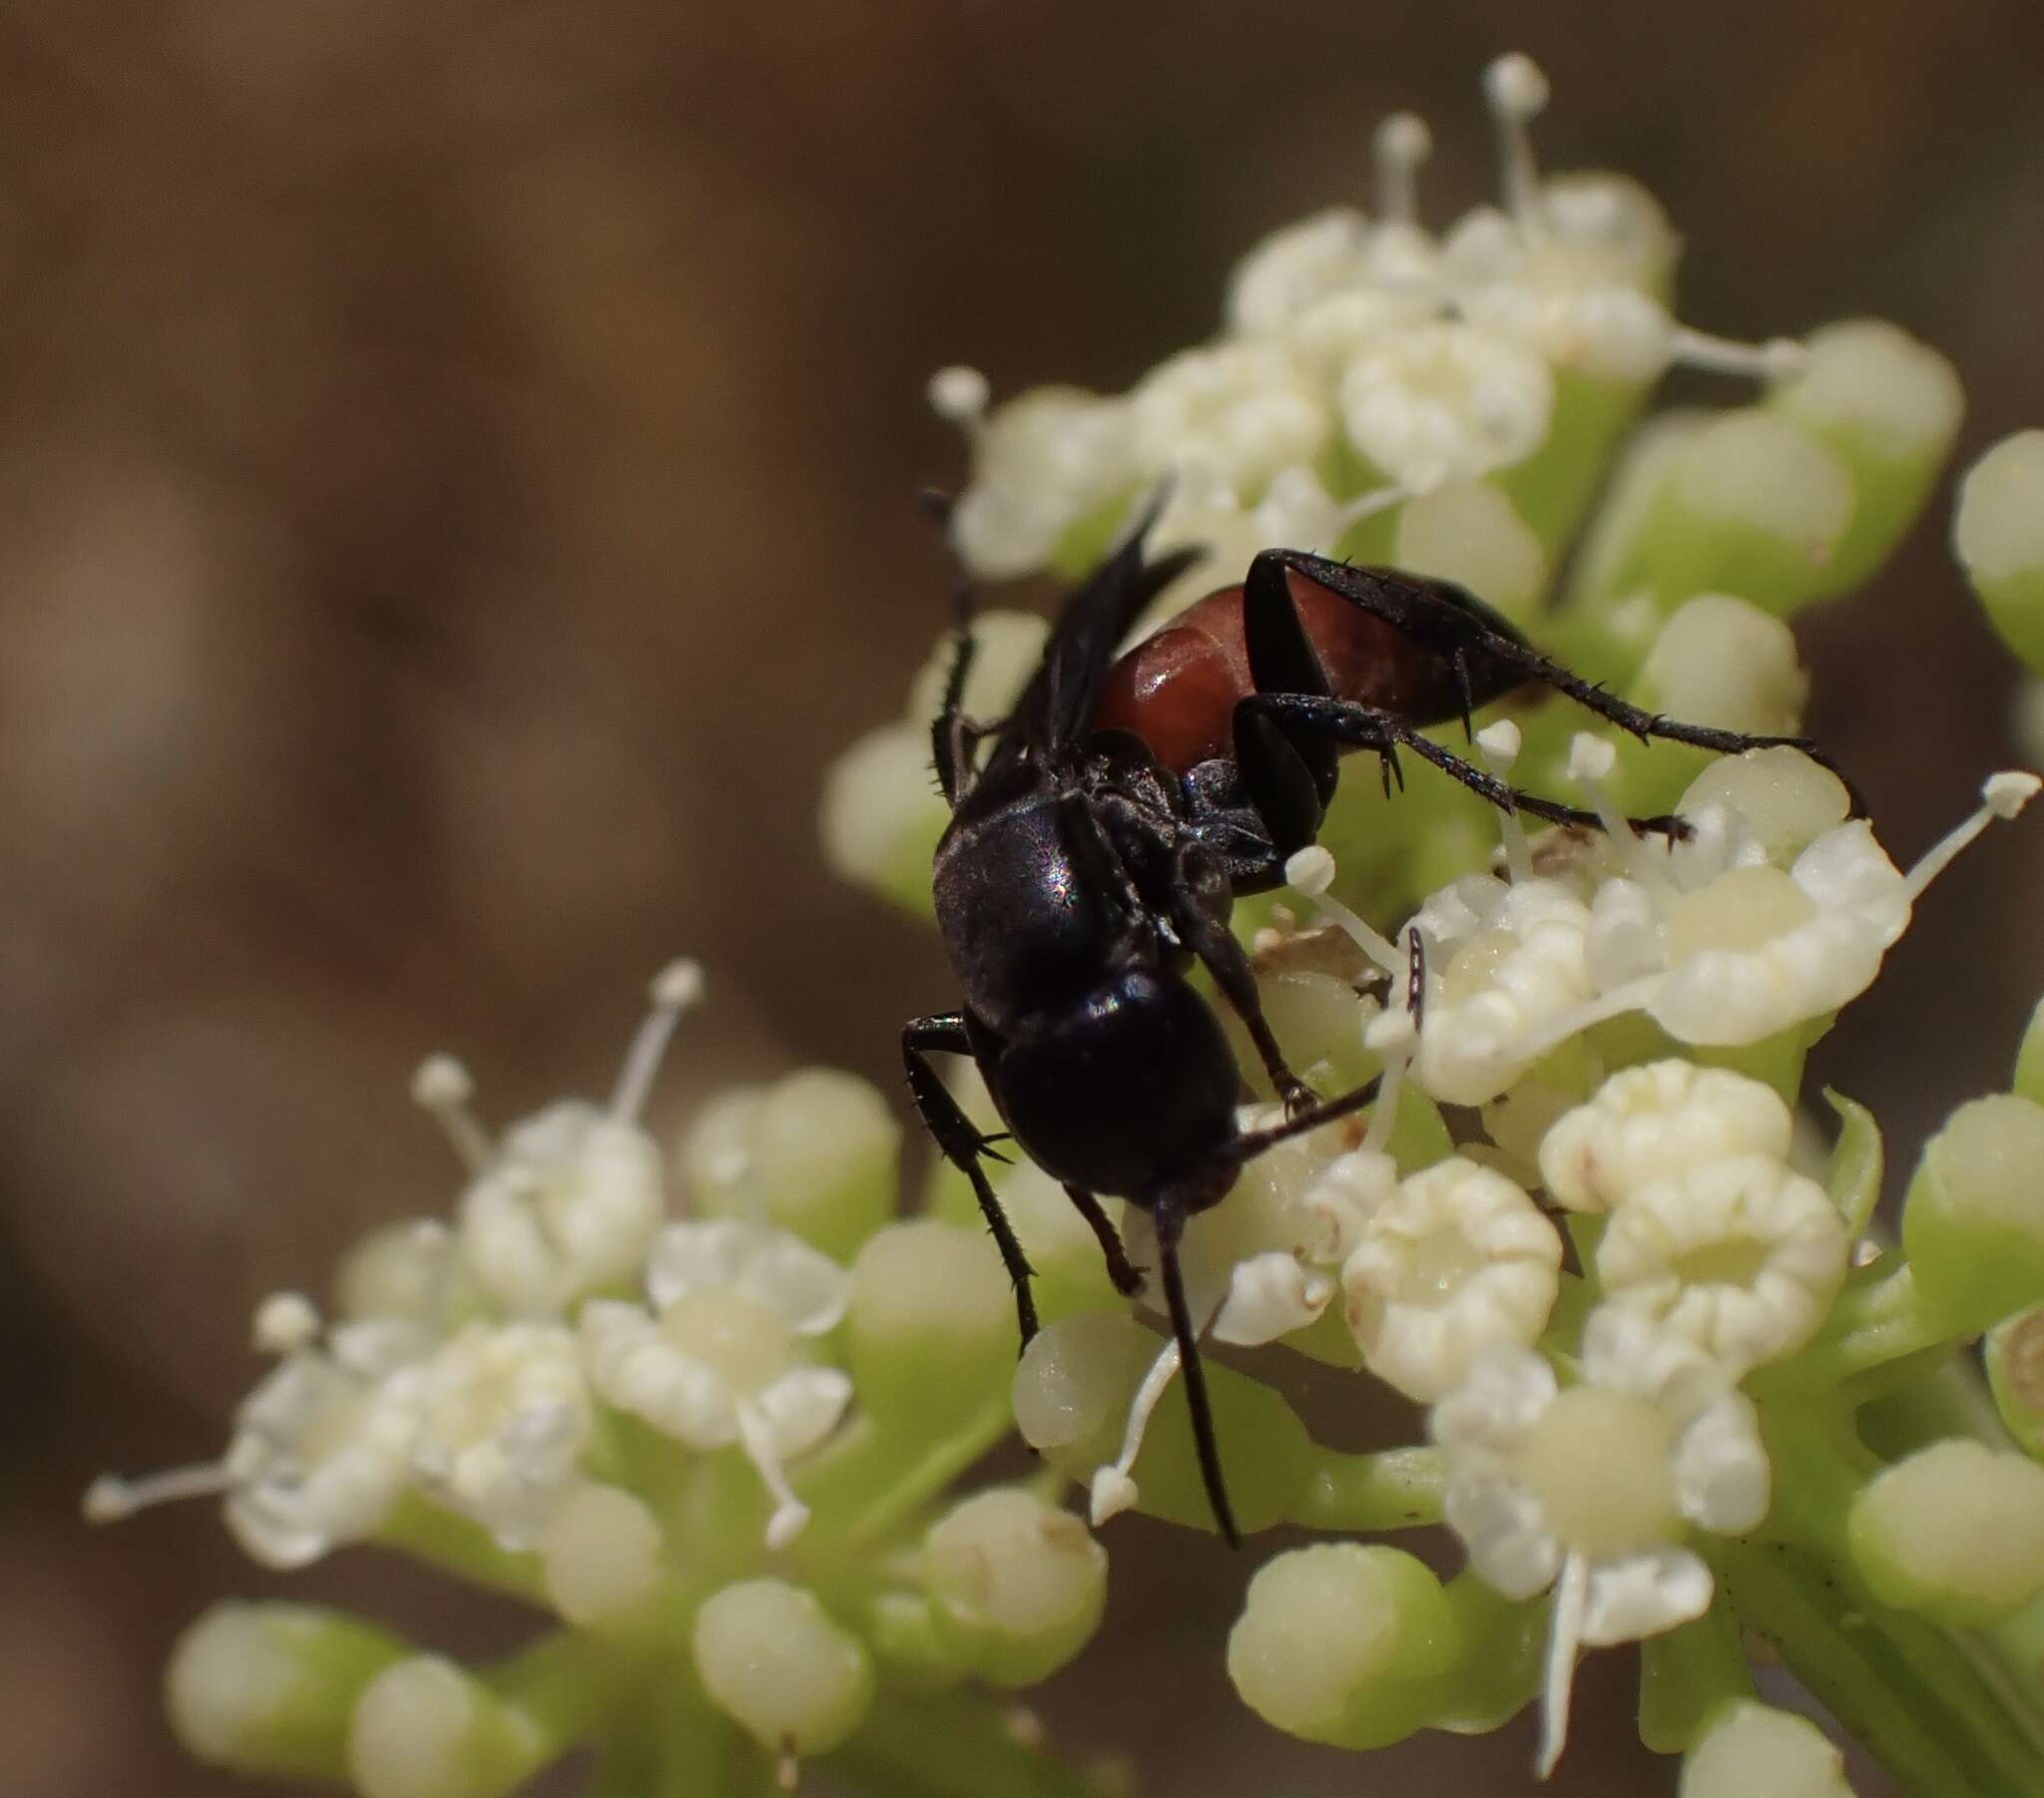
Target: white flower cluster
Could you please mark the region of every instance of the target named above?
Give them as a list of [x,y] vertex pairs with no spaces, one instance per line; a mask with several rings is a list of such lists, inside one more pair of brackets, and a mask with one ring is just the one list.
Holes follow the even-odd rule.
[[[1981,808],[1904,873],[1895,869],[1864,818],[1848,818],[1843,783],[1790,748],[1767,749],[1717,763],[1696,781],[1679,806],[1689,835],[1673,843],[1633,837],[1603,793],[1614,751],[1600,738],[1578,736],[1570,768],[1608,822],[1605,836],[1565,839],[1534,868],[1508,830],[1505,872],[1466,876],[1431,896],[1410,923],[1424,945],[1427,975],[1414,1078],[1442,1103],[1484,1107],[1500,1099],[1557,1048],[1612,1017],[1641,1012],[1675,1042],[1704,1047],[1747,1046],[1825,1019],[1871,984],[1886,951],[1907,927],[1913,902],[1941,869],[1993,819],[2015,816],[2041,784],[2031,773],[1997,773],[1983,788]],[[1323,896],[1323,867],[1301,892],[1378,955],[1384,941]]]
[[604,1410],[633,1415],[694,1450],[742,1446],[775,1501],[766,1543],[784,1548],[807,1520],[781,1469],[835,1428],[851,1397],[845,1374],[814,1363],[806,1348],[844,1315],[848,1271],[782,1228],[736,1218],[670,1223],[662,1151],[638,1120],[676,1021],[701,995],[701,970],[683,961],[661,974],[608,1106],[564,1100],[492,1139],[469,1109],[471,1082],[456,1062],[434,1056],[418,1071],[413,1096],[440,1118],[471,1172],[452,1228],[424,1218],[377,1232],[357,1249],[339,1278],[340,1317],[329,1325],[297,1294],[269,1298],[256,1313],[256,1346],[280,1358],[241,1407],[229,1450],[218,1463],[130,1482],[106,1477],[87,1496],[88,1515],[110,1520],[162,1499],[223,1494],[230,1527],[254,1559],[291,1569],[387,1529],[414,1499],[474,1521],[505,1551],[545,1548],[550,1525],[598,1489],[590,1465]]
[[929,386],[933,407],[970,434],[975,478],[953,515],[954,540],[968,567],[990,579],[1033,572],[1103,535],[1167,477],[1177,484],[1153,545],[1208,544],[1227,567],[1274,543],[1330,552],[1350,525],[1385,504],[1460,488],[1525,460],[1549,437],[1562,384],[1577,379],[1610,390],[1641,390],[1677,360],[1769,378],[1799,366],[1796,345],[1737,346],[1681,328],[1663,301],[1678,242],[1655,201],[1635,184],[1610,174],[1541,179],[1526,130],[1547,99],[1546,81],[1528,59],[1513,54],[1493,63],[1484,86],[1501,141],[1503,206],[1480,206],[1437,236],[1420,225],[1414,188],[1431,143],[1423,122],[1407,114],[1388,119],[1377,132],[1377,217],[1337,207],[1275,232],[1243,259],[1231,281],[1222,336],[1163,361],[1122,397],[1040,388],[989,412],[987,381],[968,367],[942,369]]

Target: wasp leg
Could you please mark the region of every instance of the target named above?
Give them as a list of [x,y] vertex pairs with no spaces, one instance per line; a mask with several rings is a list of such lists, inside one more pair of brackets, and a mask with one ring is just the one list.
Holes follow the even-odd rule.
[[1547,686],[1644,741],[1660,738],[1728,755],[1777,746],[1793,748],[1835,775],[1845,788],[1852,817],[1865,817],[1868,807],[1849,777],[1811,738],[1795,735],[1758,734],[1692,723],[1644,710],[1522,646],[1504,644],[1491,650],[1522,670],[1527,678]]
[[1110,1279],[1116,1290],[1124,1297],[1134,1297],[1142,1291],[1146,1282],[1143,1273],[1129,1260],[1123,1240],[1114,1222],[1106,1213],[1094,1193],[1066,1182],[1063,1190],[1092,1229],[1102,1249]]
[[[1239,702],[1272,715],[1291,728],[1318,731],[1347,746],[1381,752],[1404,745],[1503,811],[1521,811],[1549,822],[1602,828],[1598,814],[1543,798],[1511,786],[1438,745],[1405,718],[1354,701],[1293,694],[1258,694]],[[1689,825],[1677,815],[1627,819],[1634,832],[1685,837]]]
[[[1778,746],[1793,747],[1836,774],[1846,787],[1854,816],[1864,815],[1865,806],[1849,779],[1815,743],[1802,736],[1755,734],[1690,723],[1645,710],[1572,674],[1529,646],[1511,623],[1456,584],[1387,570],[1356,567],[1297,551],[1273,550],[1257,560],[1298,572],[1384,622],[1419,646],[1450,661],[1462,714],[1528,681],[1542,684],[1643,740],[1661,738],[1725,754]],[[1418,717],[1420,723],[1443,721]]]
[[968,1177],[1014,1288],[1021,1341],[1025,1347],[1037,1332],[1038,1321],[1030,1282],[1034,1273],[981,1165],[982,1157],[996,1154],[927,1062],[926,1052],[972,1055],[973,1050],[962,1013],[924,1016],[910,1021],[902,1028],[901,1045],[908,1086],[921,1121],[945,1157]]
[[1246,951],[1226,924],[1224,907],[1229,898],[1225,874],[1218,863],[1208,863],[1210,874],[1204,883],[1192,875],[1181,852],[1171,885],[1170,919],[1182,942],[1194,953],[1242,1021],[1288,1116],[1296,1116],[1317,1102],[1317,1096],[1289,1067],[1265,1016],[1253,967]]
[[1229,1546],[1239,1548],[1242,1540],[1227,1493],[1210,1399],[1180,1263],[1179,1246],[1185,1218],[1176,1201],[1166,1196],[1152,1206],[1167,1304],[1185,1383],[1197,1456],[1204,1486],[1218,1527]]
[[962,714],[962,696],[978,651],[974,623],[977,606],[976,591],[950,544],[948,528],[953,501],[949,495],[931,491],[923,495],[924,503],[943,535],[950,566],[954,638],[951,657],[939,711],[931,724],[933,763],[940,789],[947,802],[955,808],[970,789],[975,777],[975,751],[988,729]]

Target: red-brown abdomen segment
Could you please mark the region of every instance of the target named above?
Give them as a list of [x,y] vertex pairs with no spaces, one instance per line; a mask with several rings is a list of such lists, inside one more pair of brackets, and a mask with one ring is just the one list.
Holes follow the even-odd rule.
[[[1202,761],[1232,755],[1234,706],[1255,691],[1245,635],[1242,585],[1209,594],[1122,657],[1109,672],[1094,720],[1095,729],[1126,729],[1142,737],[1162,765],[1182,775]],[[1415,723],[1434,723],[1459,714],[1460,698],[1451,667],[1387,623],[1291,568],[1286,577],[1293,604],[1335,696],[1388,710]]]

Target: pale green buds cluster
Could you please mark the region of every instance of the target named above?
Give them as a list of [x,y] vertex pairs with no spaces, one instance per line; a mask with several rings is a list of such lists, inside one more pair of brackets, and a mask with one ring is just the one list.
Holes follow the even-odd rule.
[[[254,1337],[278,1365],[250,1398],[222,1462],[137,1482],[101,1481],[87,1505],[101,1519],[195,1492],[224,1496],[231,1526],[259,1561],[289,1568],[356,1541],[405,1554],[523,1600],[553,1626],[508,1660],[471,1668],[345,1613],[289,1604],[222,1605],[193,1625],[166,1682],[174,1728],[200,1758],[249,1775],[321,1779],[371,1798],[500,1798],[583,1747],[616,1776],[692,1791],[726,1775],[751,1790],[816,1756],[927,1761],[929,1778],[968,1778],[973,1742],[1004,1778],[1069,1776],[1004,1733],[991,1695],[1034,1684],[1078,1653],[1100,1623],[1107,1558],[1081,1518],[1041,1494],[998,1487],[958,1500],[951,1483],[1009,1432],[1016,1311],[997,1253],[983,1231],[933,1217],[898,1223],[900,1129],[878,1092],[852,1076],[816,1068],[715,1098],[683,1137],[681,1196],[639,1116],[670,1030],[702,986],[692,963],[662,975],[609,1107],[564,1101],[497,1137],[473,1115],[468,1078],[446,1057],[426,1064],[414,1094],[445,1124],[469,1171],[452,1227],[426,1218],[376,1231],[343,1260],[334,1324],[299,1293],[277,1294],[258,1307]],[[927,1732],[933,1704],[953,1732]]]
[[[1445,728],[1457,751],[1602,823],[1536,834],[1408,756],[1409,791],[1351,771],[1313,844],[1239,918],[1269,1021],[1296,1071],[1327,1094],[1381,1077],[1372,1107],[1264,1153],[1183,1234],[1180,1258],[1211,1397],[1222,1472],[1243,1533],[1319,1532],[1256,1570],[1226,1651],[1237,1692],[1278,1729],[1359,1751],[1427,1730],[1490,1730],[1537,1701],[1542,1775],[1558,1763],[1581,1653],[1643,1643],[1642,1740],[1682,1759],[1683,1798],[1849,1798],[1838,1750],[1812,1722],[1756,1700],[1758,1642],[1920,1798],[2044,1793],[2044,1008],[2005,1092],[1958,1103],[1907,1180],[1897,1245],[1881,1233],[1882,1135],[1862,1107],[1805,1105],[1806,1052],[1875,978],[1940,870],[2040,789],[2035,774],[1950,772],[1978,809],[1902,867],[1836,775],[1788,745],[1728,758],[1584,731],[1582,713],[1552,701]],[[255,1337],[272,1359],[217,1464],[93,1489],[97,1518],[204,1491],[259,1562],[295,1568],[347,1543],[400,1552],[524,1601],[550,1630],[505,1661],[469,1668],[337,1611],[223,1605],[187,1633],[168,1678],[173,1723],[195,1754],[241,1772],[341,1782],[370,1798],[495,1798],[584,1747],[599,1791],[751,1792],[818,1757],[860,1790],[1070,1796],[1081,1788],[1004,1706],[1085,1650],[1107,1603],[1105,1530],[1126,1510],[1205,1530],[1215,1522],[1157,1280],[1128,1302],[1108,1284],[1091,1226],[1016,1143],[987,1171],[1032,1266],[1043,1328],[1017,1362],[1015,1295],[960,1170],[934,1164],[904,1218],[895,1115],[864,1082],[815,1068],[714,1099],[683,1139],[684,1206],[641,1113],[663,1046],[702,977],[685,963],[665,973],[609,1103],[566,1102],[494,1136],[458,1064],[435,1057],[414,1083],[466,1164],[450,1216],[379,1230],[344,1262],[331,1321],[296,1293],[262,1306]],[[974,370],[940,370],[929,399],[968,436],[972,476],[950,517],[951,545],[971,575],[1079,574],[1152,503],[1152,549],[1206,546],[1156,616],[1231,582],[1276,545],[1403,566],[1467,585],[1571,671],[1665,714],[1769,736],[1795,732],[1809,688],[1788,621],[1868,577],[1925,505],[1960,422],[1960,390],[1945,360],[1891,325],[1861,318],[1753,346],[1679,325],[1670,300],[1678,239],[1652,198],[1620,176],[1541,177],[1527,135],[1548,91],[1530,61],[1505,56],[1484,80],[1500,143],[1502,200],[1433,232],[1416,203],[1427,130],[1403,115],[1378,132],[1376,216],[1338,207],[1272,234],[1234,272],[1216,338],[1167,357],[1120,396],[1044,387],[996,406]],[[920,912],[946,810],[929,768],[950,644],[830,773],[819,828],[839,873]],[[1955,546],[1992,621],[2044,675],[2044,432],[1994,448],[1965,480]],[[1298,1414],[1281,1347],[1425,1408],[1410,1441],[1368,1453],[1328,1447]],[[981,723],[1006,712],[1041,655],[1043,619],[988,611],[962,706]],[[1640,419],[1656,379],[1679,362],[1747,381],[1738,404]],[[1014,1431],[1039,1455],[1025,1484],[961,1493],[952,1484]],[[1463,1565],[1446,1579],[1383,1535],[1438,1526]],[[1152,1215],[1109,1195],[1132,1264],[1159,1266]],[[995,1108],[968,1071],[958,1101],[991,1133]],[[1636,835],[1626,817],[1667,811],[1680,830]]]

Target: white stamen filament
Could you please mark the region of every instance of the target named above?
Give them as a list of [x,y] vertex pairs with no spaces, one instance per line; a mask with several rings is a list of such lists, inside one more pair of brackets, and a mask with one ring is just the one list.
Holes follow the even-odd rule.
[[[1383,1071],[1377,1098],[1372,1106],[1360,1148],[1368,1152],[1384,1153],[1399,1107],[1402,1085],[1411,1061],[1417,1038],[1409,1011],[1398,1009],[1379,1013],[1365,1030],[1365,1046],[1383,1055]],[[1425,964],[1421,961],[1421,981],[1425,979]]]
[[[1506,780],[1523,746],[1519,728],[1508,719],[1499,719],[1476,734],[1476,744],[1491,772]],[[1499,808],[1498,817],[1509,877],[1516,884],[1534,877],[1531,853],[1523,821],[1515,808],[1508,810]]]
[[773,1447],[769,1430],[754,1405],[741,1399],[735,1409],[744,1452],[777,1506],[766,1526],[765,1545],[773,1552],[784,1550],[799,1536],[809,1520],[810,1510],[792,1494]]
[[472,1109],[475,1082],[464,1065],[452,1056],[442,1053],[428,1056],[417,1068],[410,1087],[413,1102],[438,1121],[462,1163],[470,1173],[481,1173],[496,1155],[493,1139]]
[[1414,497],[1414,490],[1402,484],[1393,483],[1364,493],[1339,508],[1335,515],[1335,536],[1362,520],[1404,503]]
[[1327,895],[1336,869],[1331,854],[1319,845],[1311,845],[1288,858],[1285,869],[1286,884],[1306,899],[1325,920],[1338,926],[1374,963],[1395,977],[1404,972],[1405,960],[1390,942],[1344,905]]
[[1545,108],[1549,95],[1548,81],[1535,63],[1524,54],[1512,53],[1495,59],[1484,72],[1485,93],[1499,138],[1502,195],[1508,212],[1524,237],[1530,240],[1544,233],[1540,215],[1538,170],[1527,126]]
[[1904,883],[1908,899],[1913,903],[1944,868],[1994,821],[2013,818],[2044,783],[2034,774],[2006,770],[1989,777],[1982,790],[1983,805],[1930,848],[1909,870]]
[[1539,1778],[1550,1777],[1566,1744],[1573,1679],[1587,1604],[1590,1565],[1585,1556],[1573,1552],[1566,1559],[1552,1601],[1546,1671],[1543,1689],[1541,1742],[1536,1767]]
[[1423,119],[1412,113],[1397,113],[1383,120],[1375,131],[1373,143],[1376,177],[1377,210],[1382,220],[1390,225],[1417,225],[1416,175],[1432,151],[1431,135]]
[[135,1480],[105,1474],[93,1482],[82,1503],[83,1514],[90,1523],[101,1524],[124,1521],[145,1509],[189,1499],[221,1496],[234,1490],[236,1476],[224,1460],[163,1471]]
[[628,1049],[610,1105],[612,1117],[634,1123],[641,1114],[680,1017],[700,1000],[705,986],[701,965],[687,958],[673,962],[656,977],[650,988],[651,1008]]
[[1616,767],[1616,750],[1611,741],[1588,732],[1579,732],[1572,738],[1567,767],[1568,776],[1587,796],[1612,847],[1618,853],[1628,875],[1651,890],[1667,893],[1670,883],[1661,860],[1633,830],[1604,785]]
[[1772,381],[1787,378],[1800,371],[1808,359],[1804,344],[1795,339],[1780,337],[1754,344],[1677,326],[1669,340],[1673,361],[1705,371]]
[[1091,1488],[1090,1517],[1095,1529],[1136,1502],[1137,1489],[1130,1472],[1139,1456],[1148,1423],[1180,1369],[1180,1350],[1175,1340],[1166,1344],[1154,1359],[1131,1403],[1122,1448],[1115,1462],[1096,1471]]

